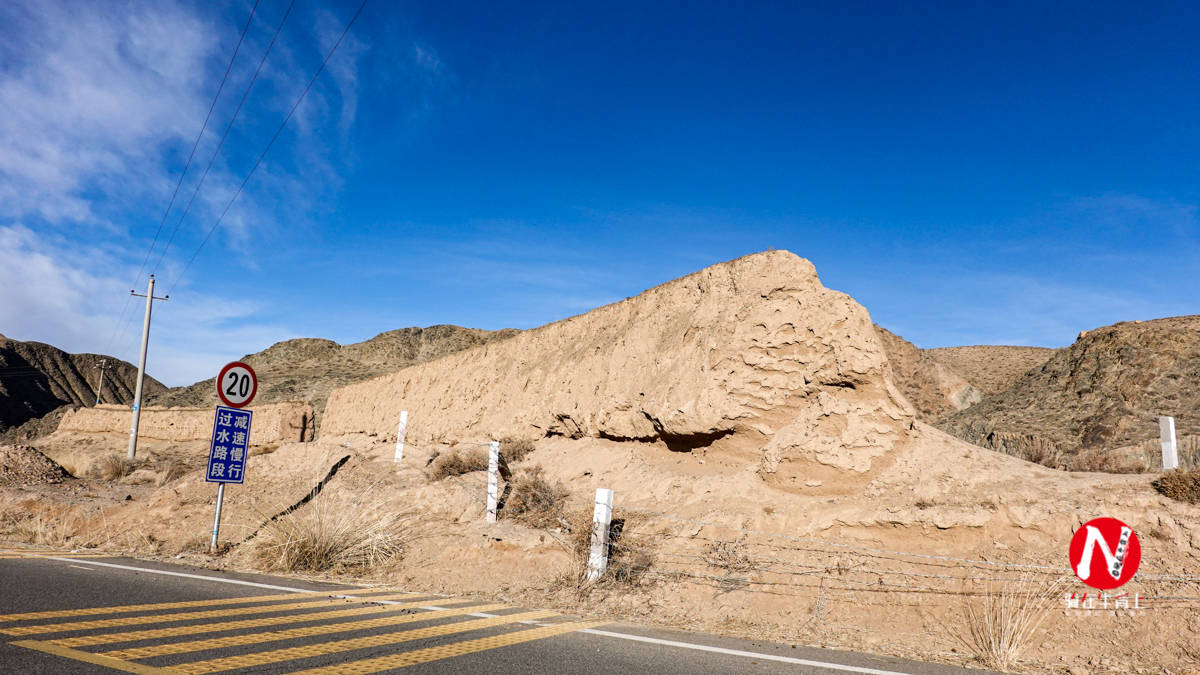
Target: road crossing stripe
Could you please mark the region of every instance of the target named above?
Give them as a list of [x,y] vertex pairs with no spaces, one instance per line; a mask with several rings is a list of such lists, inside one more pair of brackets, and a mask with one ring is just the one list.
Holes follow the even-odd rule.
[[315,593],[295,593],[205,600],[118,606],[32,612],[16,614],[0,615],[0,622],[4,622],[67,617],[123,613],[167,609],[178,609],[196,607],[294,599],[314,596]]
[[112,658],[34,640],[24,640],[11,643],[11,644],[74,660],[103,666],[116,670],[144,675],[161,675],[170,674],[167,670]]
[[[102,652],[106,656],[128,660],[136,659],[276,641],[425,621],[461,615],[473,612],[505,609],[505,604],[479,605],[436,611],[390,616],[358,621],[316,625],[285,630],[235,635],[225,637],[131,648]],[[290,621],[327,619],[342,615],[395,610],[415,606],[420,603],[406,604],[322,614],[315,616],[286,617]],[[212,624],[218,631],[242,627],[226,624]],[[60,645],[66,641],[54,641]]]
[[278,613],[295,609],[302,609],[347,602],[342,598],[327,598],[282,604],[272,604],[233,608],[169,614],[156,614],[108,619],[0,628],[0,632],[12,635],[23,635],[84,630],[112,627],[213,618],[250,614]]
[[[68,647],[76,647],[154,639],[276,625],[282,624],[324,620],[367,613],[392,611],[398,609],[419,607],[424,601],[416,601],[411,603],[376,605],[331,611],[310,612],[274,617],[267,617],[243,620],[121,632],[96,634],[50,640],[52,643]],[[380,596],[373,598],[364,598],[365,602],[382,601],[399,596]]]
[[299,671],[291,675],[333,675],[362,675],[439,660],[550,637],[602,625],[603,622],[583,621],[557,624],[482,638],[357,661]]
[[[506,624],[554,616],[554,611],[533,611],[490,618],[443,624],[398,632],[301,646],[188,663],[171,665],[170,670],[174,672],[196,675],[307,658],[366,648],[395,644],[403,642],[470,631]],[[598,624],[588,622],[587,628]]]

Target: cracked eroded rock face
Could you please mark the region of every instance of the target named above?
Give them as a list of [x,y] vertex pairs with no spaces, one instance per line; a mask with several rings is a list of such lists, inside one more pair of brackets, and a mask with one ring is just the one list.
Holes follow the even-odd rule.
[[671,449],[737,453],[758,464],[761,477],[784,488],[809,473],[833,470],[864,473],[910,432],[914,412],[893,386],[884,353],[866,310],[845,294],[823,288],[812,264],[786,251],[770,251],[719,264],[643,292],[636,297],[469,350],[334,391],[329,399],[322,435],[365,433],[394,437],[400,411],[409,410],[408,440],[483,441],[509,435],[528,437],[561,436],[661,442]]

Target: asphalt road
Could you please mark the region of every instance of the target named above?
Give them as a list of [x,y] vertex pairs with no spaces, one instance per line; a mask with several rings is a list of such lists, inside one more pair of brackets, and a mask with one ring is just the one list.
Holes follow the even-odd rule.
[[975,672],[945,666],[851,653],[747,641],[597,621],[520,607],[378,589],[365,589],[260,575],[230,574],[147,561],[66,553],[52,554],[0,550],[0,673],[196,673],[226,671],[272,673],[308,671],[351,673],[384,672],[401,668],[420,673],[588,674],[647,673],[666,675],[701,673],[941,674]]

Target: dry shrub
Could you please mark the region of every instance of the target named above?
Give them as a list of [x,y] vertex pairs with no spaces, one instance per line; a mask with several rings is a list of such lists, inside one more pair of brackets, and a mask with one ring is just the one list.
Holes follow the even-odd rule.
[[177,462],[170,462],[158,476],[155,484],[159,487],[163,486],[180,478],[187,474],[188,468],[185,464]]
[[401,555],[404,547],[403,525],[408,516],[389,512],[382,502],[364,502],[356,499],[340,500],[323,494],[292,514],[267,523],[263,528],[260,542],[255,551],[257,561],[269,570],[297,571],[317,571],[373,568]]
[[741,574],[762,569],[762,565],[752,560],[746,552],[744,543],[735,541],[713,541],[705,551],[704,559],[707,564],[728,574],[737,573]]
[[518,462],[535,449],[533,441],[526,439],[520,439],[512,437],[507,437],[500,440],[499,453],[507,462],[514,463]]
[[[610,524],[608,562],[605,572],[596,583],[631,587],[638,586],[647,580],[647,574],[654,565],[653,539],[640,531],[644,525],[644,520],[637,516],[614,510],[614,516]],[[571,551],[575,560],[574,572],[571,581],[581,589],[587,584],[587,567],[590,554],[593,523],[593,510],[589,509],[577,512],[568,519]]]
[[1200,467],[1191,469],[1177,469],[1164,473],[1151,484],[1161,494],[1175,500],[1195,504],[1200,504]]
[[975,598],[965,593],[961,619],[950,632],[962,645],[974,653],[985,666],[1002,670],[1012,667],[1025,649],[1034,642],[1034,638],[1043,621],[1050,615],[1063,585],[1063,579],[1041,580],[1030,577],[1020,577],[1004,583],[998,590],[989,583],[981,596]]
[[430,466],[429,475],[432,480],[441,480],[449,477],[461,475],[477,471],[486,471],[488,467],[488,453],[481,449],[477,448],[468,450],[457,450],[441,454],[435,458]]
[[1039,437],[1029,437],[1016,444],[1016,455],[1028,461],[1052,468],[1058,468],[1063,462],[1062,454],[1057,445]]
[[136,460],[131,460],[126,456],[118,454],[111,454],[103,457],[94,463],[90,468],[91,475],[102,480],[112,481],[129,475],[137,466]]
[[93,525],[78,508],[31,499],[14,502],[7,502],[0,506],[0,533],[5,539],[39,545],[59,547],[78,543],[85,534],[94,529]]
[[1085,448],[1072,455],[1063,458],[1063,466],[1067,471],[1084,472],[1126,473],[1138,473],[1139,468],[1126,459],[1112,452],[1091,448]]
[[569,492],[559,483],[550,483],[544,476],[540,466],[534,466],[516,474],[510,483],[511,491],[500,513],[501,517],[514,520],[528,526],[538,528],[554,528],[566,523],[564,516],[564,502]]

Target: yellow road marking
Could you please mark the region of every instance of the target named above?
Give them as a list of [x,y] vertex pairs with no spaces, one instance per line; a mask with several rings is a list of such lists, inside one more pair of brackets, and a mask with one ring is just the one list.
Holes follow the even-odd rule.
[[299,593],[241,597],[220,599],[132,605],[32,612],[16,614],[0,615],[0,622],[29,620],[132,612],[223,605],[313,597],[323,593],[319,591],[311,593]]
[[444,624],[393,633],[295,647],[175,665],[170,666],[173,671],[194,675],[313,657],[352,650],[394,644],[419,639],[475,630],[504,624],[553,616],[553,611],[534,611],[523,613]]
[[[504,604],[487,604],[474,607],[463,607],[392,616],[385,616],[374,619],[341,623],[324,623],[318,626],[309,626],[279,631],[241,635],[230,635],[226,638],[216,638],[163,645],[155,645],[103,652],[105,656],[116,658],[146,658],[193,651],[212,650],[239,645],[252,645],[296,638],[309,638],[313,635],[327,635],[331,633],[343,633],[368,628],[374,628],[441,619],[447,616],[458,616],[497,609],[506,609]],[[373,609],[369,611],[385,610],[390,608]],[[323,614],[322,619],[330,615]],[[365,610],[355,610],[361,613]]]
[[361,675],[444,659],[545,638],[594,627],[605,623],[596,621],[584,621],[558,624],[444,645],[358,661],[298,671],[306,675],[322,674]]
[[170,673],[170,671],[158,668],[121,660],[55,645],[50,643],[31,640],[14,641],[11,644],[74,660],[101,666],[117,670],[144,675],[157,675]]
[[475,607],[466,607],[392,616],[383,616],[376,619],[338,623],[324,623],[318,626],[309,626],[279,631],[241,635],[230,635],[226,638],[216,638],[163,645],[155,645],[103,652],[105,656],[116,658],[146,658],[193,651],[212,650],[241,645],[251,645],[298,638],[310,638],[314,635],[327,635],[331,633],[345,633],[349,631],[360,631],[365,628],[376,628],[437,619],[505,608],[504,604],[486,604]]
[[[234,621],[131,631],[88,635],[50,640],[54,644],[70,647],[76,647],[163,638],[283,624],[325,620],[353,615],[391,611],[428,604],[427,599],[404,604],[357,607],[341,610],[313,612],[282,616],[240,620]],[[366,602],[392,599],[398,596],[380,596],[363,600]]]
[[282,604],[277,604],[170,614],[155,614],[140,616],[98,620],[11,627],[0,629],[0,631],[12,635],[23,635],[93,629],[153,623],[160,623],[251,614],[277,613],[295,609],[300,609],[349,602],[340,598],[323,598],[315,600]]

